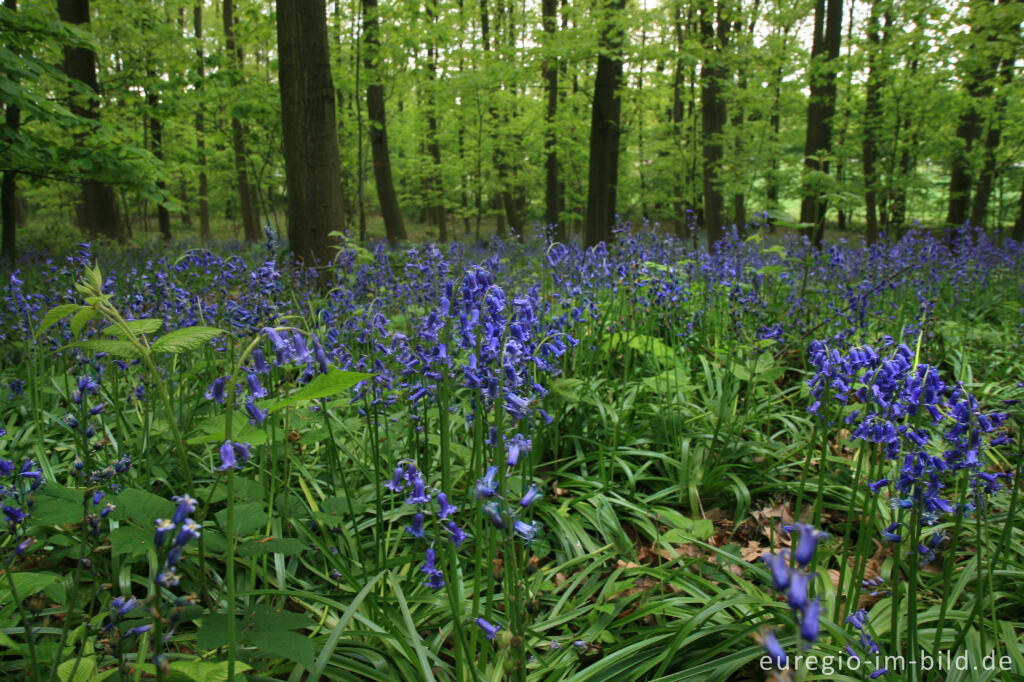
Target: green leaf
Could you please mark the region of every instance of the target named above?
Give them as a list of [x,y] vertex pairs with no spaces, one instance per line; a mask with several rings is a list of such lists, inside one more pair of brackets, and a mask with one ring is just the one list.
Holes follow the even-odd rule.
[[[163,324],[162,320],[158,319],[141,319],[128,321],[124,324],[130,332],[135,335],[144,334],[153,334],[160,330]],[[103,333],[109,335],[122,338],[124,331],[116,325],[111,325],[104,329]]]
[[[195,682],[228,682],[228,661],[210,662],[187,660],[173,661],[170,666],[171,676],[179,675]],[[235,666],[236,675],[251,670],[251,666],[241,661],[236,661]],[[154,667],[153,676],[157,675]]]
[[130,520],[143,527],[152,527],[157,518],[169,518],[173,516],[176,506],[174,502],[144,490],[133,488],[129,488],[112,499],[115,508],[111,515],[118,520]]
[[84,496],[84,491],[67,488],[51,482],[41,487],[35,494],[35,503],[32,508],[31,517],[35,521],[50,525],[82,522],[84,514],[83,506]]
[[287,397],[267,407],[267,412],[273,412],[301,402],[332,396],[374,376],[375,375],[367,373],[342,371],[332,367],[327,373],[319,375],[306,385]]
[[249,633],[248,639],[251,643],[259,648],[261,652],[294,661],[308,668],[314,665],[314,649],[312,641],[304,635],[286,630],[278,630],[270,631],[254,630]]
[[60,664],[57,669],[57,674],[62,682],[101,682],[116,673],[117,669],[111,669],[104,671],[98,671],[96,659],[92,657],[84,657],[80,658],[72,658]]
[[237,552],[238,556],[243,557],[259,556],[271,553],[277,553],[293,555],[299,554],[305,549],[306,545],[301,541],[296,538],[273,538],[265,540],[252,540],[241,543],[238,547]]
[[109,533],[112,546],[111,556],[127,555],[131,557],[137,557],[146,556],[149,549],[153,547],[154,531],[146,530],[129,526],[122,526]]
[[91,320],[97,317],[99,314],[96,310],[90,307],[81,307],[75,315],[71,318],[70,326],[73,338],[78,337],[86,324]]
[[[60,580],[60,576],[56,574],[44,573],[14,572],[12,576],[16,593],[19,599],[23,600],[55,583]],[[5,579],[0,582],[0,602],[7,603],[11,600],[10,584]]]
[[[237,537],[243,537],[248,535],[260,528],[265,527],[270,518],[263,509],[263,505],[256,502],[252,502],[234,506],[234,532]],[[223,509],[215,514],[219,527],[227,532],[227,509]]]
[[199,326],[194,326],[171,331],[157,339],[151,346],[153,352],[182,353],[200,348],[203,344],[226,332],[218,328]]
[[53,308],[46,313],[40,323],[36,333],[37,338],[57,322],[71,314],[79,310],[81,306],[77,304],[63,304]]
[[95,353],[103,352],[116,357],[131,359],[139,357],[139,350],[130,342],[121,340],[101,339],[91,339],[77,342],[70,345]]

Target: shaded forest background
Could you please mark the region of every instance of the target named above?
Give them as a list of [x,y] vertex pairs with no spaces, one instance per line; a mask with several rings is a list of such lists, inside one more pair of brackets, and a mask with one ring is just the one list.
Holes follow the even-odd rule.
[[299,1],[271,4],[241,0],[194,2],[134,0],[5,0],[1,13],[0,95],[5,115],[0,141],[5,253],[12,258],[20,242],[103,237],[121,241],[151,234],[263,240],[265,224],[288,231],[295,253],[316,258],[329,230],[347,230],[354,237],[450,239],[522,232],[538,224],[551,226],[560,240],[579,232],[588,244],[610,238],[615,218],[656,222],[684,237],[698,226],[714,242],[727,226],[766,221],[809,227],[819,241],[824,225],[864,231],[869,241],[918,219],[928,226],[984,225],[1024,237],[1024,90],[1020,76],[1024,1],[946,2],[931,0],[739,0],[577,0]]

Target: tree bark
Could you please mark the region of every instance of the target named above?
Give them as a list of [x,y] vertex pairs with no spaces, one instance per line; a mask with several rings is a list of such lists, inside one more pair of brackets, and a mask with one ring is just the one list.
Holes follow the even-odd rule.
[[1024,179],[1022,179],[1019,202],[1019,209],[1017,218],[1014,225],[1012,236],[1018,242],[1024,243]]
[[364,67],[371,79],[366,92],[370,142],[377,192],[388,241],[393,246],[407,237],[393,182],[386,128],[386,115],[384,89],[377,72],[380,48],[378,6],[377,0],[362,0],[364,19],[363,31]]
[[288,233],[291,252],[307,267],[329,262],[330,231],[343,230],[344,224],[333,83],[330,70],[325,0],[279,0],[276,12],[283,136],[288,202]]
[[[122,241],[124,236],[115,195],[111,186],[91,179],[82,180],[81,198],[76,207],[78,225],[83,232],[92,237],[103,236]],[[98,83],[96,74],[95,55],[91,49],[64,47],[63,71],[70,77],[83,83],[94,93],[98,93]],[[89,0],[58,0],[58,11],[61,21],[80,26],[90,23]],[[77,115],[94,120],[99,120],[99,103],[97,97],[91,97],[84,104],[73,98],[70,109]]]
[[[210,225],[208,187],[208,177],[206,171],[207,163],[205,145],[205,127],[204,110],[205,102],[201,101],[196,113],[195,121],[197,153],[199,166],[198,186],[200,237],[204,242],[210,238]],[[201,88],[205,77],[205,60],[202,42],[202,2],[198,2],[195,6],[193,12],[194,26],[194,35],[196,40],[197,74]]]
[[727,111],[721,88],[729,73],[722,53],[728,41],[729,22],[721,17],[721,4],[712,0],[706,0],[701,6],[699,21],[702,39],[705,45],[706,55],[702,66],[701,85],[702,179],[704,202],[704,226],[707,232],[707,241],[709,248],[724,237],[724,200],[717,175],[724,154],[722,134],[727,118]]
[[879,34],[879,0],[872,0],[867,27],[867,38],[870,45],[868,56],[868,77],[866,87],[866,94],[862,151],[862,163],[865,191],[866,240],[870,244],[876,243],[879,235],[879,228],[877,206],[877,194],[878,176],[876,165],[878,155],[876,134],[881,123],[881,92],[886,69],[880,62],[881,41]]
[[555,227],[555,239],[560,242],[565,242],[567,238],[567,231],[560,217],[562,202],[557,149],[557,137],[555,133],[555,119],[557,114],[558,96],[559,60],[555,54],[557,35],[557,0],[542,0],[542,23],[544,32],[546,53],[542,68],[542,73],[546,81],[547,97],[547,106],[545,114],[545,221],[547,225]]
[[[244,237],[247,242],[258,242],[262,237],[255,205],[254,194],[249,182],[247,167],[247,152],[245,140],[245,131],[242,121],[233,113],[231,119],[233,148]],[[242,81],[243,52],[241,47],[236,44],[234,33],[233,0],[222,0],[222,14],[228,57],[238,81]]]
[[[997,173],[996,152],[1000,143],[1003,118],[1007,102],[1007,91],[1011,85],[1014,66],[1018,51],[1016,41],[1014,47],[1002,58],[999,68],[999,90],[988,125],[984,145],[984,163],[978,178],[977,185],[971,207],[970,224],[984,228],[986,222],[988,205]],[[1016,25],[1011,33],[1015,38],[1019,38],[1020,26]]]
[[[0,251],[12,267],[16,258],[16,239],[17,227],[16,170],[5,170],[0,185],[0,222],[3,226],[0,230]],[[18,107],[12,104],[8,104],[5,109],[5,122],[12,137],[16,137],[20,126],[20,111]],[[12,12],[17,11],[17,0],[4,0],[4,6]]]
[[594,86],[589,152],[589,173],[585,236],[585,245],[590,246],[611,240],[616,211],[621,111],[621,99],[619,95],[623,70],[622,51],[624,36],[622,29],[616,26],[625,7],[625,0],[606,0],[601,7],[602,16],[601,46]]
[[840,48],[843,0],[816,0],[814,33],[810,69],[810,95],[807,112],[807,124],[804,154],[804,165],[812,175],[804,183],[800,221],[814,225],[814,244],[820,247],[823,239],[827,202],[822,199],[821,173],[828,175],[829,168],[828,156],[832,149],[832,122],[836,109],[836,93],[835,70]]
[[430,24],[430,37],[427,47],[429,81],[427,96],[428,102],[427,111],[429,131],[427,149],[433,165],[433,172],[429,182],[430,198],[429,214],[438,230],[438,242],[443,243],[447,242],[447,218],[445,208],[443,180],[443,169],[441,160],[436,99],[437,71],[437,48],[434,42],[433,31],[437,16],[436,0],[427,0],[426,5],[427,13]]
[[[157,114],[160,100],[159,93],[147,89],[146,98],[148,109],[147,114],[149,126],[151,150],[157,159],[162,161],[164,157],[163,150],[163,131],[162,122]],[[159,232],[162,238],[167,241],[171,238],[170,219],[169,212],[163,202],[157,204]],[[163,193],[166,189],[166,182],[161,178],[156,184],[158,189]],[[156,75],[150,71],[149,75],[151,83],[156,81]]]

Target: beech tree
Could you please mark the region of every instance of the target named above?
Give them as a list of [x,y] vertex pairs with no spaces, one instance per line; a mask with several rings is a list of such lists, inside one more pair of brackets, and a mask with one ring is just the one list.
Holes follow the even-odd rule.
[[279,59],[279,77],[288,209],[288,234],[291,252],[307,267],[325,263],[330,259],[330,232],[343,229],[343,220],[334,90],[331,76],[327,37],[325,0],[289,0],[277,3],[277,40]]

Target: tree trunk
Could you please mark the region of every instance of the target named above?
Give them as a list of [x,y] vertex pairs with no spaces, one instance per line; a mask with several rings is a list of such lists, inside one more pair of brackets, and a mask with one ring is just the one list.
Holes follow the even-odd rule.
[[291,252],[307,267],[330,261],[330,232],[344,228],[333,82],[330,70],[325,0],[288,0],[277,2],[277,28],[283,137],[288,200],[288,233]]
[[[8,262],[13,266],[16,256],[17,211],[16,184],[16,170],[5,170],[0,185],[0,222],[3,226],[0,230],[0,250]],[[12,138],[16,137],[20,126],[20,111],[18,107],[12,104],[8,104],[5,109],[5,122]],[[4,7],[13,12],[17,12],[17,0],[4,0]]]
[[[252,189],[249,184],[247,166],[247,151],[245,141],[245,129],[240,119],[232,113],[231,120],[232,140],[244,237],[247,242],[256,242],[262,238]],[[241,47],[237,46],[234,36],[233,0],[223,0],[222,13],[228,58],[237,83],[241,83],[244,78],[242,71],[243,61],[243,52]]]
[[547,87],[547,106],[545,114],[545,221],[547,225],[555,227],[555,239],[560,242],[566,242],[567,232],[560,215],[562,208],[562,197],[560,191],[557,140],[555,125],[558,103],[558,90],[559,60],[555,54],[557,35],[557,0],[542,0],[542,22],[544,32],[546,53],[542,65],[542,71]]
[[[442,165],[439,138],[436,98],[437,76],[437,48],[431,36],[427,46],[429,82],[427,90],[428,141],[427,148],[433,164],[433,172],[429,182],[430,200],[429,212],[431,220],[438,228],[438,240],[441,244],[447,242],[447,218],[445,209]],[[430,24],[430,35],[432,36],[437,17],[437,0],[427,0],[426,5],[427,13]]]
[[1024,179],[1022,179],[1019,202],[1019,209],[1017,218],[1014,225],[1012,236],[1017,242],[1024,243]]
[[[146,100],[148,108],[147,114],[149,126],[151,150],[157,159],[162,161],[164,157],[163,150],[163,133],[162,122],[156,113],[161,99],[156,91],[148,90],[146,94]],[[159,232],[162,238],[167,241],[171,238],[170,219],[169,212],[164,203],[162,202],[157,204]],[[166,189],[166,182],[161,179],[156,182],[158,189],[163,193]],[[151,83],[156,81],[156,75],[150,71],[149,75]]]
[[[122,241],[124,237],[118,208],[112,187],[94,180],[87,179],[82,181],[81,198],[76,207],[78,226],[88,236],[103,236]],[[70,77],[83,83],[94,93],[99,92],[95,63],[95,55],[92,50],[80,47],[64,47],[63,71]],[[90,22],[89,0],[58,0],[58,11],[61,21],[76,25],[86,25]],[[95,120],[99,119],[98,101],[97,97],[91,97],[84,104],[72,98],[71,109],[76,115]]]
[[800,220],[814,225],[814,244],[820,247],[823,239],[827,203],[822,197],[822,174],[827,175],[829,171],[828,157],[832,148],[832,122],[836,109],[836,93],[835,70],[840,47],[843,0],[816,0],[814,33],[810,69],[810,95],[807,112],[807,124],[804,154],[804,164],[810,175],[804,183]]
[[704,204],[704,226],[707,232],[707,242],[709,247],[724,237],[724,200],[718,177],[718,171],[724,154],[722,134],[727,118],[727,109],[722,94],[722,87],[729,73],[722,53],[728,41],[729,22],[722,18],[720,5],[712,0],[707,0],[701,7],[699,22],[706,53],[701,75],[701,102],[702,168]]
[[963,77],[969,97],[966,109],[961,113],[956,131],[957,145],[951,166],[946,224],[950,227],[960,227],[967,221],[972,181],[971,153],[982,132],[982,118],[981,109],[985,100],[992,96],[994,79],[1000,62],[998,54],[978,55],[984,50],[991,50],[989,44],[994,38],[985,34],[991,27],[973,10],[996,3],[979,1],[971,4],[970,30],[976,41],[971,44],[963,61],[966,65]]
[[377,0],[362,0],[364,16],[363,36],[364,58],[364,66],[371,80],[367,87],[367,112],[370,123],[369,132],[377,192],[388,241],[393,246],[407,237],[393,182],[386,128],[386,112],[383,86],[380,81],[377,69],[378,54],[380,49],[378,6]]
[[[1017,54],[1017,43],[1013,47],[1008,55],[1004,56],[999,67],[1000,81],[999,85],[1000,89],[989,121],[984,146],[984,164],[980,174],[971,208],[971,225],[985,227],[988,204],[997,174],[996,159],[996,152],[999,146],[1007,97],[1006,92],[1010,87]],[[1020,30],[1019,24],[1013,31],[1013,36],[1019,36]]]
[[876,243],[879,235],[879,228],[877,206],[877,191],[878,177],[876,165],[878,155],[876,134],[881,123],[881,93],[886,66],[880,64],[881,41],[879,35],[879,0],[872,0],[867,27],[867,38],[870,45],[868,55],[868,77],[867,81],[862,152],[862,162],[865,191],[866,240],[870,244]]
[[624,40],[623,31],[615,25],[624,9],[626,0],[606,0],[599,11],[603,13],[600,52],[595,80],[590,133],[588,195],[586,217],[585,242],[588,247],[611,240],[616,211],[621,109],[620,90],[623,70],[622,51]]
[[[197,153],[199,166],[198,188],[200,237],[204,242],[210,238],[210,220],[209,213],[208,180],[206,169],[207,163],[205,145],[205,125],[204,112],[205,102],[201,101],[196,113],[195,121]],[[204,52],[202,42],[202,2],[198,2],[195,6],[193,12],[194,26],[194,34],[196,41],[197,74],[201,87],[205,76]]]

